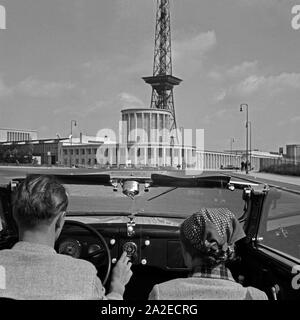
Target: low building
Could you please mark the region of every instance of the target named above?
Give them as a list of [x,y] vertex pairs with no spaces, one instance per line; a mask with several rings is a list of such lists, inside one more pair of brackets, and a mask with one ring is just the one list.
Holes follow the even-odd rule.
[[98,163],[97,158],[97,152],[102,143],[94,143],[72,144],[68,143],[66,144],[62,144],[60,151],[59,164],[65,166],[70,166],[70,167],[74,166],[91,167],[97,166]]
[[105,142],[111,143],[107,138],[103,138],[90,136],[87,136],[80,134],[80,137],[76,138],[75,137],[50,139],[43,139],[24,141],[12,141],[0,142],[0,162],[7,163],[26,163],[44,165],[55,165],[72,166],[76,165],[85,166],[93,166],[97,164],[96,154],[99,147]]
[[291,144],[286,146],[286,158],[294,162],[295,163],[300,163],[300,144]]
[[24,141],[37,140],[37,131],[33,130],[12,129],[1,128],[0,129],[0,142],[7,142]]
[[65,139],[39,139],[41,140],[24,141],[20,141],[4,142],[0,143],[0,162],[11,163],[34,163],[44,165],[54,165],[58,164],[59,156],[60,152],[60,148],[62,144]]

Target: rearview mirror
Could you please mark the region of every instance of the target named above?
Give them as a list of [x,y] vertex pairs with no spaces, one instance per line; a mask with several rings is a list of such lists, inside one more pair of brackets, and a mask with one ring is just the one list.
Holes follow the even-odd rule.
[[135,196],[139,194],[139,183],[136,181],[125,181],[123,184],[122,189],[123,187],[123,194],[124,194],[133,200]]

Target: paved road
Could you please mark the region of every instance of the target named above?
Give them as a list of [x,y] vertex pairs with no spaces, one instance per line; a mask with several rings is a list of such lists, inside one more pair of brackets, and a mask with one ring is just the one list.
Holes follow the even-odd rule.
[[300,192],[300,177],[288,176],[272,174],[267,173],[255,172],[250,172],[248,175],[237,172],[238,173],[232,173],[237,176],[245,179],[249,179],[255,181],[265,183],[272,186],[277,186],[281,188],[285,188],[293,190],[298,191]]

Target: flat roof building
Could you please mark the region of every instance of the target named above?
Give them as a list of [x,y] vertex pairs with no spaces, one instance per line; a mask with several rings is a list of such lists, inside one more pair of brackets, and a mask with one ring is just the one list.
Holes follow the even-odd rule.
[[8,142],[21,141],[25,141],[36,140],[37,138],[37,131],[33,130],[14,129],[10,128],[0,128],[0,142]]
[[286,146],[286,158],[287,158],[295,162],[296,163],[300,163],[300,144],[291,144]]

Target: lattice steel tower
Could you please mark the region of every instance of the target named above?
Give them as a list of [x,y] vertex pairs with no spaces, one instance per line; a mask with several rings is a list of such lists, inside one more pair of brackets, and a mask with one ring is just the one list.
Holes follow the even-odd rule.
[[147,77],[143,77],[144,81],[152,86],[152,91],[151,104],[150,108],[163,109],[170,111],[172,115],[172,122],[169,130],[177,129],[174,103],[173,90],[174,85],[179,85],[182,80],[173,76],[172,73],[171,40],[170,11],[170,4],[169,0],[157,0],[156,24],[155,37],[154,62],[153,67],[153,76]]

